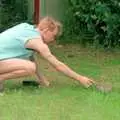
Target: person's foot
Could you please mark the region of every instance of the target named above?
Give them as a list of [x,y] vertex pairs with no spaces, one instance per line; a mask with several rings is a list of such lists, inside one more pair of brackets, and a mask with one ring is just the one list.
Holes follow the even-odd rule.
[[48,87],[50,83],[48,82],[50,81],[48,81],[44,79],[44,80],[35,81],[27,80],[22,81],[22,84],[25,86],[42,86],[40,85]]
[[0,82],[0,92],[3,92],[4,91],[4,87],[3,82]]
[[50,82],[48,80],[45,79],[43,80],[38,81],[40,86],[41,85],[48,87],[50,84]]

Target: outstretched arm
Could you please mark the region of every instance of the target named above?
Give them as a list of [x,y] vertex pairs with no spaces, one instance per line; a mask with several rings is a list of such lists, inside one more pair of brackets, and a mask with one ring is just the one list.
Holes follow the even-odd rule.
[[75,72],[70,68],[62,62],[60,61],[53,55],[52,54],[49,49],[47,45],[43,43],[40,39],[36,39],[34,40],[30,40],[28,44],[27,43],[27,47],[31,48],[35,50],[48,61],[49,61],[50,64],[56,68],[56,70],[57,70],[63,73],[67,76],[71,78],[73,78],[73,79],[78,81],[86,87],[88,87],[93,84],[93,80],[90,79]]
[[47,60],[52,64],[50,65],[53,65],[56,69],[57,70],[63,73],[67,76],[74,79],[75,80],[79,81],[81,83],[86,87],[90,87],[88,86],[92,85],[93,81],[90,79],[77,73],[70,68],[62,62],[57,59],[54,55],[52,55],[48,47],[45,45],[43,49],[40,49],[39,53]]

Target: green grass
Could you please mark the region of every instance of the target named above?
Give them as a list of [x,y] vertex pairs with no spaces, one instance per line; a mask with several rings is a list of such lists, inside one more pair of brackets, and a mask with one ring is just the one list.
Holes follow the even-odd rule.
[[[120,118],[120,80],[120,57],[119,52],[105,52],[102,50],[96,50],[92,49],[82,48],[78,46],[67,45],[62,47],[52,47],[51,49],[54,54],[62,61],[63,61],[67,64],[77,72],[83,75],[85,75],[94,79],[97,81],[103,81],[108,82],[113,84],[113,88],[112,92],[105,94],[98,91],[94,89],[87,89],[83,87],[78,83],[64,76],[60,73],[56,72],[47,62],[42,59],[37,57],[37,59],[40,59],[40,66],[43,71],[50,80],[52,85],[48,88],[42,87],[39,88],[31,86],[28,87],[22,86],[20,79],[8,81],[5,82],[5,89],[4,94],[0,96],[0,120],[119,120]],[[26,79],[34,79],[34,77],[23,78]]]

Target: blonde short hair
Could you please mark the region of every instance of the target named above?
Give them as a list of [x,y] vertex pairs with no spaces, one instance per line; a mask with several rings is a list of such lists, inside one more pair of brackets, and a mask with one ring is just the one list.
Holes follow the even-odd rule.
[[57,33],[58,36],[62,34],[62,24],[51,17],[47,17],[49,16],[42,18],[39,22],[38,26],[40,30],[44,30],[43,29],[47,28],[51,31],[54,31],[56,28],[58,32]]

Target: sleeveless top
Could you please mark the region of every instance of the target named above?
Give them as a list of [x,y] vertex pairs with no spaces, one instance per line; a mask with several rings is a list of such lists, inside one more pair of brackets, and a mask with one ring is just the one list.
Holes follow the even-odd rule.
[[33,39],[37,37],[41,37],[40,34],[34,26],[27,23],[23,23],[19,24],[13,27],[8,29],[5,31],[1,33],[0,34],[0,60],[14,58],[18,58],[27,59],[33,54],[33,50],[31,49],[29,49],[25,48],[26,41],[27,42],[29,41],[27,40]]

